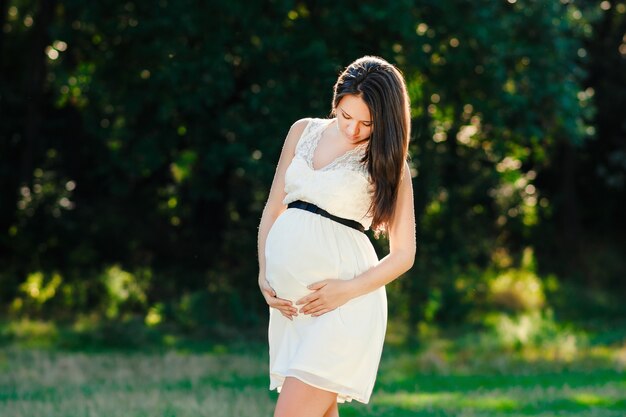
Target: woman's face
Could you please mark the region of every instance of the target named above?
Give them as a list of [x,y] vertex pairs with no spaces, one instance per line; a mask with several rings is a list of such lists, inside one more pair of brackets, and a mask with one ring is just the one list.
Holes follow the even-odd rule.
[[355,144],[367,138],[371,135],[373,128],[373,123],[369,108],[365,102],[360,97],[353,95],[348,95],[341,98],[336,108],[336,112],[338,127],[341,134],[350,142]]

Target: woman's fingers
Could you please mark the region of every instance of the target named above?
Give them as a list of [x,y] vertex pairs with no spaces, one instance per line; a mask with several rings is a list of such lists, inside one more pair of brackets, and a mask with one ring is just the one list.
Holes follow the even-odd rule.
[[320,306],[320,307],[309,310],[306,314],[309,314],[313,316],[316,315],[322,311],[330,311],[330,309],[326,306]]
[[303,305],[305,306],[315,301],[319,300],[320,296],[319,292],[315,292],[311,294],[304,297],[297,301],[296,302],[297,305]]
[[269,303],[270,307],[277,309],[282,314],[286,317],[291,319],[293,315],[294,316],[297,316],[297,310],[293,307],[289,305],[281,304],[277,304]]
[[278,308],[278,309],[282,315],[290,319],[291,319],[295,316],[297,316],[297,311],[291,308]]
[[292,306],[292,302],[288,300],[281,299],[276,297],[270,297],[268,303],[271,307],[278,308],[291,308]]
[[297,309],[290,300],[282,299],[277,297],[275,292],[266,280],[260,282],[261,290],[266,302],[269,306],[278,310],[282,315],[291,320],[293,319],[293,317],[298,315],[298,311]]
[[273,289],[270,288],[272,287],[262,288],[262,293],[264,296],[266,300],[267,304],[273,307],[276,307],[280,305],[292,305],[291,301],[278,298],[275,293]]
[[278,306],[270,306],[277,309],[281,311],[281,312],[285,312],[289,314],[296,315],[298,314],[297,309],[291,306],[287,306],[282,305]]
[[316,301],[312,301],[301,308],[300,311],[301,312],[305,314],[309,314],[319,309],[324,307],[324,304],[319,300],[314,300]]
[[279,310],[282,314],[291,319],[292,316],[297,316],[297,309],[293,305],[291,301],[272,296],[266,292],[264,293],[268,305],[273,308]]
[[293,317],[289,314],[285,313],[282,311],[280,311],[283,316],[290,320],[293,320]]
[[321,309],[313,313],[311,313],[311,316],[316,317],[318,317],[331,311],[335,309],[329,309],[323,308],[325,309]]

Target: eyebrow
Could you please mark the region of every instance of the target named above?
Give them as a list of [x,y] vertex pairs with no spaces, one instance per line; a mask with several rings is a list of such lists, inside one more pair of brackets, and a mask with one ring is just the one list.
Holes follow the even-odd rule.
[[[340,110],[347,115],[347,116],[352,118],[352,116],[347,113],[343,108],[339,107]],[[364,123],[368,123],[373,124],[373,121],[364,121]]]

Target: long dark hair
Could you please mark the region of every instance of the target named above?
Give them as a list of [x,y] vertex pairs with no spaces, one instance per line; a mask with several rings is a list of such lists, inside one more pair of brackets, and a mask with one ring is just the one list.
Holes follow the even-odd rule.
[[393,217],[396,200],[404,166],[408,156],[408,147],[410,132],[410,102],[404,78],[400,70],[380,57],[374,56],[364,56],[351,63],[340,75],[334,87],[331,116],[336,116],[336,108],[342,98],[347,95],[354,95],[361,98],[369,108],[372,117],[373,127],[362,163],[365,163],[375,189],[368,213],[373,216],[371,228],[375,231],[376,236],[387,231],[387,227]]

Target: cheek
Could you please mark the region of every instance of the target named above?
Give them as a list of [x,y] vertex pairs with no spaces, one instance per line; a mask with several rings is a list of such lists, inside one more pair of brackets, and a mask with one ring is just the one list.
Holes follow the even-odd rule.
[[340,119],[339,127],[341,130],[341,131],[345,132],[349,130],[349,121],[342,119],[341,121]]

